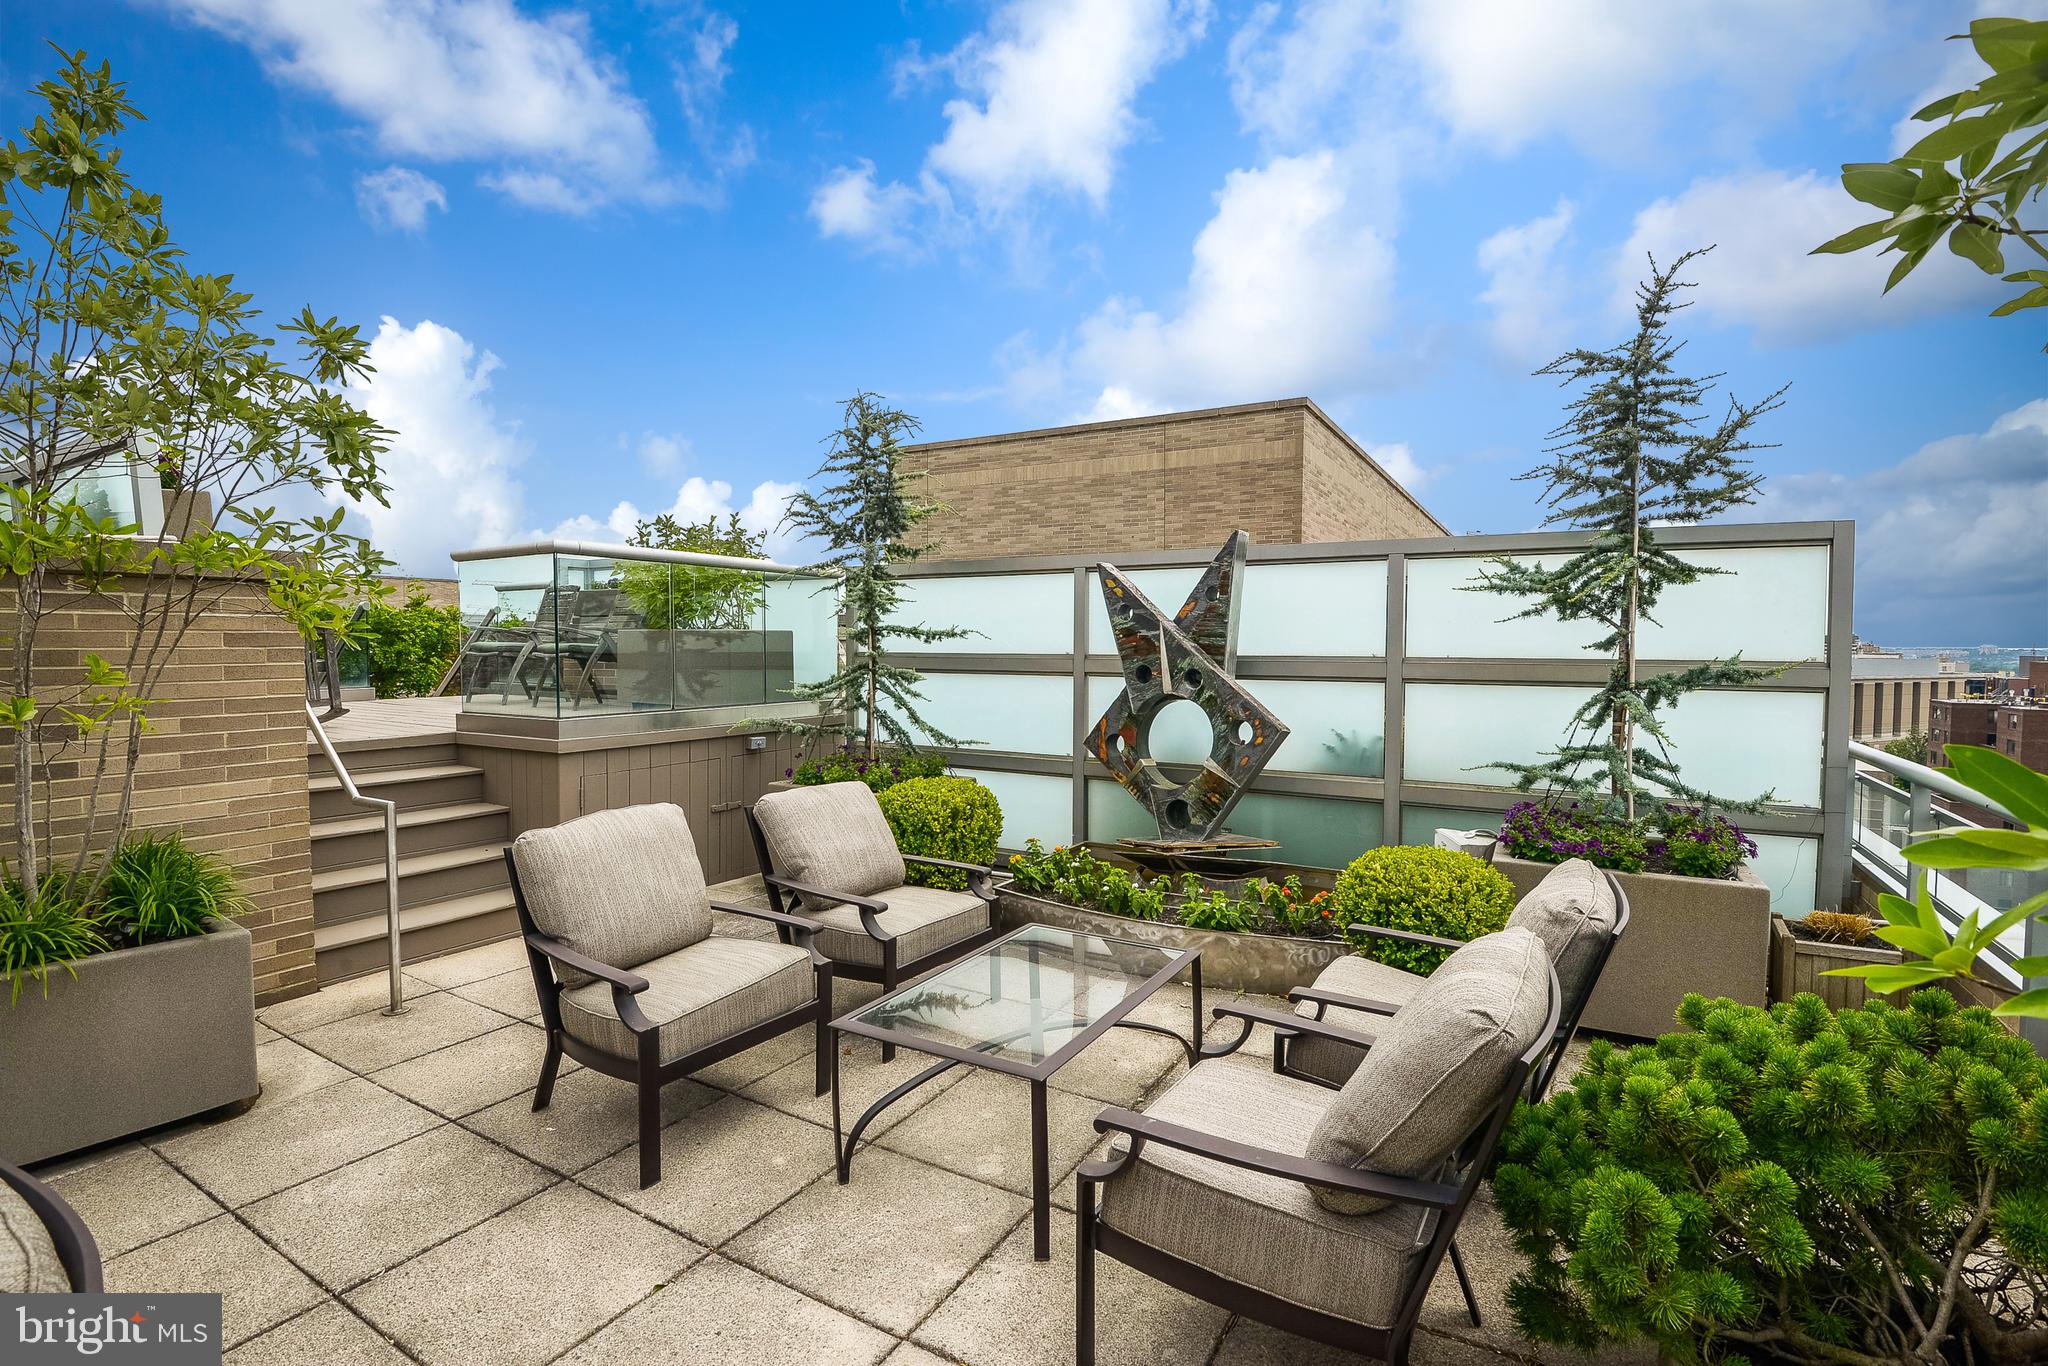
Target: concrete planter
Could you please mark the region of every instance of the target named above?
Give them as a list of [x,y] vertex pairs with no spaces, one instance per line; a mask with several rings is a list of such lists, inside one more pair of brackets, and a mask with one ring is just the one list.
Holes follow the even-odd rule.
[[[1770,892],[1745,864],[1727,881],[1656,874],[1616,874],[1632,908],[1630,925],[1613,952],[1582,1018],[1586,1029],[1649,1038],[1678,1029],[1674,1014],[1685,993],[1694,992],[1760,1006],[1768,1003],[1770,932]],[[1510,879],[1518,897],[1530,891],[1555,866],[1497,854],[1492,863]]]
[[1204,986],[1283,996],[1292,988],[1310,985],[1325,966],[1352,951],[1347,943],[1337,939],[1195,930],[1167,921],[1150,921],[1096,912],[1017,891],[1009,882],[1001,881],[994,910],[997,923],[1006,930],[1032,923],[1174,948],[1192,947],[1201,949]]
[[165,489],[164,494],[164,530],[168,536],[182,540],[198,533],[212,530],[214,523],[214,507],[212,493],[203,491]]
[[1795,934],[1784,917],[1772,917],[1770,991],[1771,1001],[1785,1001],[1804,991],[1818,995],[1834,1010],[1860,1009],[1869,995],[1863,979],[1829,977],[1821,975],[1833,969],[1871,964],[1898,964],[1902,957],[1899,949],[1883,943],[1849,944],[1804,939]]
[[[58,968],[49,974],[47,998],[40,982],[27,982],[12,1009],[0,1000],[0,1039],[4,1039],[5,1104],[0,1106],[0,1160],[20,1166],[254,1098],[260,1090],[256,1069],[250,933],[239,925],[217,920],[208,934],[119,950],[74,961],[76,978]],[[0,991],[12,985],[0,976]]]

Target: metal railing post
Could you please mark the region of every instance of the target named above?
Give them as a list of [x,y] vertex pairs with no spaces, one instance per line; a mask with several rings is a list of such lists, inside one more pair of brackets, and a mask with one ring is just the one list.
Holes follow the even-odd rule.
[[[1908,774],[1904,779],[1908,787],[1909,812],[1908,823],[1908,838],[1925,835],[1934,828],[1932,808],[1932,791]],[[1923,865],[1909,864],[1910,875],[1909,898],[1917,903],[1926,886],[1928,871]]]
[[402,932],[398,881],[397,806],[394,800],[370,797],[361,793],[326,732],[319,716],[309,704],[306,709],[310,727],[324,756],[334,771],[348,800],[354,804],[381,810],[384,826],[389,994],[390,1004],[381,1012],[389,1017],[405,1013],[402,970]]

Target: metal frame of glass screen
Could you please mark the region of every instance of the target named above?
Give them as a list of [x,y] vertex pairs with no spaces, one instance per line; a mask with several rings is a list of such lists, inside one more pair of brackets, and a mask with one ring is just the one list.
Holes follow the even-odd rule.
[[[1250,565],[1375,559],[1387,563],[1386,601],[1362,606],[1386,613],[1383,656],[1240,656],[1237,676],[1253,686],[1262,678],[1380,682],[1384,696],[1382,776],[1376,778],[1267,771],[1251,786],[1254,793],[1301,795],[1380,804],[1383,842],[1400,842],[1402,805],[1470,811],[1488,821],[1522,798],[1513,789],[1404,779],[1402,734],[1408,684],[1437,682],[1599,686],[1607,667],[1598,657],[1534,659],[1410,657],[1406,652],[1407,562],[1428,558],[1571,553],[1591,542],[1584,532],[1533,533],[1291,545],[1253,543]],[[1817,839],[1815,905],[1839,904],[1849,888],[1851,637],[1854,543],[1853,521],[1660,528],[1659,539],[1676,550],[1824,546],[1828,556],[1824,661],[1748,661],[1787,667],[1767,685],[1774,691],[1817,693],[1824,696],[1821,806],[1775,806],[1742,821],[1753,833]],[[922,562],[895,571],[907,579],[1062,573],[1073,575],[1073,645],[1063,653],[896,652],[894,661],[927,673],[1064,675],[1071,679],[1073,745],[1069,755],[1028,754],[977,748],[947,751],[960,768],[1070,778],[1073,838],[1087,837],[1090,778],[1106,779],[1079,743],[1094,720],[1087,698],[1088,676],[1118,672],[1115,657],[1089,655],[1090,571],[1105,557],[1125,571],[1201,567],[1213,556],[1213,548]],[[1644,660],[1645,670],[1676,669],[1700,660]]]

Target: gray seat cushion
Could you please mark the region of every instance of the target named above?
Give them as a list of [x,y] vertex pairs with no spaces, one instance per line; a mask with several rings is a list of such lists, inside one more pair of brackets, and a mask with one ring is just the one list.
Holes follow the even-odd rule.
[[[1398,1205],[1365,1217],[1340,1216],[1321,1206],[1303,1183],[1247,1170],[1151,1143],[1132,1166],[1102,1187],[1104,1222],[1132,1238],[1228,1279],[1357,1323],[1388,1327],[1414,1278],[1438,1216],[1423,1206]],[[1203,1060],[1146,1107],[1146,1114],[1215,1136],[1294,1156],[1306,1156],[1312,1132],[1338,1093],[1269,1071],[1241,1057]]]
[[38,1215],[12,1186],[0,1181],[0,1293],[70,1293],[73,1288],[54,1243]]
[[[1437,1173],[1483,1116],[1500,1101],[1510,1065],[1533,1045],[1549,1020],[1551,969],[1543,942],[1527,929],[1511,928],[1471,941],[1423,982],[1404,1008],[1379,1029],[1376,1043],[1335,1096],[1307,1146],[1310,1157],[1399,1176],[1424,1177]],[[1318,1187],[1315,1198],[1343,1214],[1367,1213],[1387,1206],[1385,1199]]]
[[[712,919],[706,885],[685,813],[674,804],[654,804],[597,812],[553,827],[522,832],[511,845],[524,901],[537,929],[591,958],[611,966],[630,968],[700,941],[711,933]],[[589,975],[556,965],[557,978],[566,986],[589,982]]]
[[[875,916],[882,929],[896,936],[896,960],[899,965],[911,963],[986,931],[990,924],[988,904],[972,893],[906,885],[884,888],[872,894],[889,908]],[[857,908],[843,903],[810,914],[823,927],[814,938],[819,951],[836,962],[879,967],[882,962],[882,944],[867,933]]]
[[[777,874],[821,888],[867,898],[905,883],[907,873],[893,834],[873,792],[864,783],[848,782],[797,787],[764,795],[753,807]],[[813,912],[838,903],[803,898],[802,910]]]
[[1528,929],[1543,940],[1559,979],[1561,995],[1570,1007],[1592,988],[1595,961],[1602,945],[1612,933],[1619,909],[1608,877],[1587,860],[1574,858],[1552,868],[1532,890],[1518,901],[1506,924]]
[[[1356,954],[1335,960],[1324,968],[1313,985],[1319,989],[1380,1002],[1397,1008],[1405,1005],[1427,978]],[[1364,1051],[1336,1041],[1301,1035],[1287,1045],[1287,1061],[1291,1069],[1341,1087],[1364,1057]],[[1323,1021],[1356,1032],[1376,1035],[1389,1016],[1331,1005],[1324,1010]],[[1315,1004],[1303,1001],[1294,1012],[1305,1018],[1315,1018]]]
[[[785,1014],[815,1000],[815,977],[807,950],[777,942],[715,936],[636,966],[633,970],[649,980],[649,988],[632,999],[658,1029],[660,1061],[666,1063],[747,1028]],[[564,1028],[571,1036],[621,1057],[637,1057],[637,1036],[619,1019],[611,985],[600,980],[564,992],[560,1000]]]

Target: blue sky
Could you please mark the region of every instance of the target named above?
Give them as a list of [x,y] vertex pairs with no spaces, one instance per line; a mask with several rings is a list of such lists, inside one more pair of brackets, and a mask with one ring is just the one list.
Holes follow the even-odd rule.
[[367,523],[411,572],[448,572],[448,549],[561,529],[608,539],[637,512],[737,510],[764,527],[815,463],[840,399],[858,386],[883,391],[941,437],[1308,393],[1458,532],[1524,529],[1539,515],[1517,473],[1534,463],[1562,396],[1528,372],[1565,344],[1608,345],[1627,330],[1619,305],[1645,254],[1718,242],[1683,325],[1690,362],[1745,398],[1793,385],[1766,429],[1764,516],[1859,520],[1858,632],[1896,644],[2048,641],[2048,406],[2040,315],[1988,320],[1998,286],[1944,255],[1882,297],[1887,259],[1806,257],[1807,248],[1873,215],[1839,191],[1837,163],[1892,156],[1906,112],[1976,77],[1957,33],[1970,7],[1872,0],[1508,3],[1504,0],[1102,0],[746,6],[631,0],[575,5],[488,0],[76,0],[60,8],[3,0],[4,118],[19,126],[52,39],[109,58],[148,117],[126,142],[130,174],[165,195],[174,233],[201,268],[230,271],[280,314],[307,302],[375,333],[379,375],[361,398],[401,434],[390,463],[395,505]]

